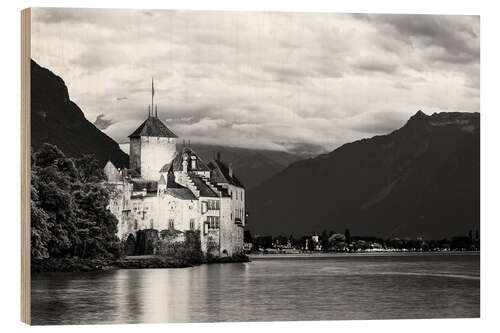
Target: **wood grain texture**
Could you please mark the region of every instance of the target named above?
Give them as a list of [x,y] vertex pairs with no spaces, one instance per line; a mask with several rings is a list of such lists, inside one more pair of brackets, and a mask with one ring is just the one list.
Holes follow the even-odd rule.
[[30,66],[31,44],[31,10],[28,8],[21,11],[21,114],[21,321],[27,324],[31,323],[30,257],[30,183],[30,117]]

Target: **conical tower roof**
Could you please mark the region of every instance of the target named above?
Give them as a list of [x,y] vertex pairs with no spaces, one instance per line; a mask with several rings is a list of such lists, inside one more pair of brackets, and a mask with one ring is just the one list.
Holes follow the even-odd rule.
[[159,118],[150,116],[129,136],[129,138],[140,137],[142,136],[157,137],[178,138],[178,136],[171,131]]

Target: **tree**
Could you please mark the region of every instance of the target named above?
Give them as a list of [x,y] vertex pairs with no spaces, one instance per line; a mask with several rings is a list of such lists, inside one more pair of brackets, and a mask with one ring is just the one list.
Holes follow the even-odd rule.
[[346,245],[345,240],[346,240],[344,235],[340,234],[336,233],[338,234],[334,234],[329,238],[330,248],[333,248],[338,251],[341,250],[343,250]]
[[77,252],[83,257],[90,256],[92,257],[112,255],[117,256],[119,253],[119,241],[116,235],[118,222],[116,218],[106,207],[109,201],[109,194],[104,186],[99,183],[83,183],[74,193],[74,199],[77,207],[76,214],[76,225],[79,238]]
[[247,243],[252,243],[253,241],[252,236],[250,230],[244,230],[244,242]]
[[81,157],[74,160],[75,165],[78,171],[79,180],[83,183],[94,183],[99,182],[105,180],[105,176],[103,168],[100,167],[94,155],[86,154]]
[[54,145],[44,144],[32,156],[32,179],[31,218],[32,222],[31,241],[31,251],[33,258],[60,257],[69,256],[92,257],[120,255],[120,243],[116,236],[117,228],[117,221],[113,214],[106,208],[109,201],[109,192],[101,182],[105,178],[94,158],[90,156],[85,156],[76,159],[68,158]]
[[38,194],[38,189],[39,179],[34,169],[31,176],[31,201],[30,205],[31,209],[31,256],[34,258],[45,258],[49,257],[49,242],[51,241],[52,235],[50,231],[51,225],[49,221],[49,216],[40,206],[40,202]]
[[330,247],[329,238],[326,230],[323,230],[322,235],[321,233],[320,240],[321,246],[323,251],[327,251]]
[[351,237],[349,229],[346,228],[345,231],[344,236],[345,234],[346,243],[349,245],[351,242]]

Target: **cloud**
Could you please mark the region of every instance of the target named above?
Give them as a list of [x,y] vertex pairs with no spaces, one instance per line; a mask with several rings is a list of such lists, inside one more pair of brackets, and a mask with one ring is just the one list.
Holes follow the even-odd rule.
[[369,72],[378,72],[391,74],[396,72],[398,67],[397,64],[373,59],[362,59],[354,65],[356,68]]
[[320,145],[303,142],[277,142],[277,144],[283,145],[288,152],[300,155],[310,155],[308,156],[322,154],[327,152],[325,148],[324,147]]
[[368,114],[364,114],[354,118],[349,121],[349,126],[352,130],[357,131],[363,133],[369,133],[375,135],[386,134],[391,132],[401,127],[405,123],[407,119],[402,117],[399,113],[394,110],[382,110],[372,113]]
[[98,128],[98,129],[103,130],[107,129],[111,125],[116,123],[113,119],[109,119],[103,114],[99,114],[93,124]]
[[442,111],[479,112],[480,65],[479,16],[331,14],[325,13],[287,13],[98,9],[34,8],[32,15],[32,57],[41,65],[48,68],[65,80],[72,100],[80,106],[88,120],[96,120],[96,126],[120,143],[126,143],[129,135],[147,117],[151,96],[151,76],[155,77],[155,99],[160,117],[181,139],[242,147],[286,150],[295,152],[331,150],[347,142],[394,130],[419,109],[427,113]]
[[[479,16],[425,15],[411,15],[390,14],[386,15],[361,15],[360,17],[378,23],[386,24],[392,31],[392,35],[396,38],[406,42],[414,47],[426,47],[430,49],[429,59],[437,61],[464,64],[477,62],[479,58]],[[388,28],[383,30],[388,32]]]

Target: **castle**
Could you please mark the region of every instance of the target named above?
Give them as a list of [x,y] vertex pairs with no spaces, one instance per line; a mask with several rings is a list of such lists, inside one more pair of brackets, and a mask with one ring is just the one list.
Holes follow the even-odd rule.
[[118,237],[122,240],[137,237],[137,232],[146,229],[175,231],[178,235],[173,241],[185,241],[184,234],[188,231],[199,232],[202,252],[217,256],[230,256],[243,251],[243,232],[245,224],[245,191],[244,187],[233,172],[232,168],[221,161],[220,154],[213,160],[206,163],[189,147],[177,148],[177,136],[158,117],[157,108],[154,116],[150,109],[148,117],[129,137],[130,142],[129,169],[118,170],[109,160],[104,169],[107,180],[107,185],[113,190],[108,209],[118,218]]

